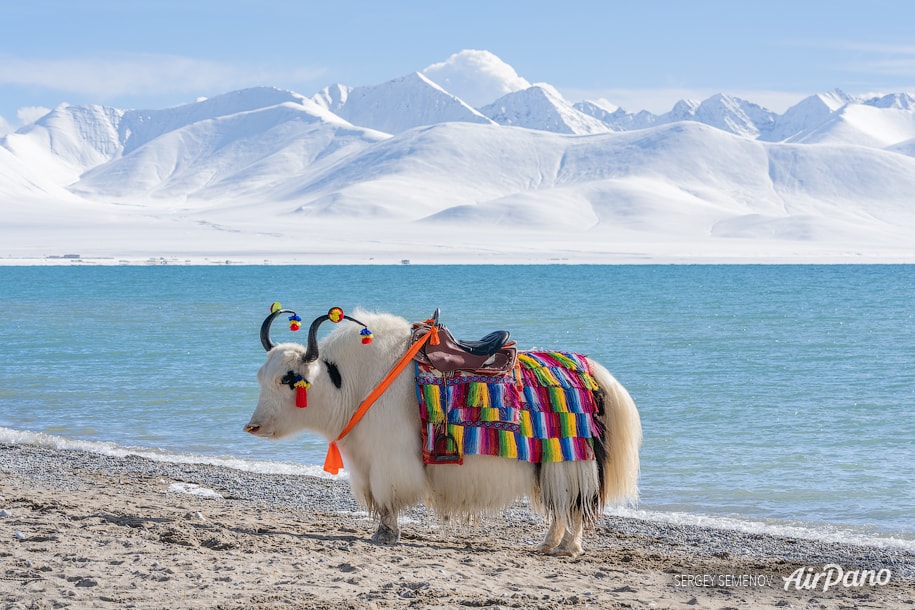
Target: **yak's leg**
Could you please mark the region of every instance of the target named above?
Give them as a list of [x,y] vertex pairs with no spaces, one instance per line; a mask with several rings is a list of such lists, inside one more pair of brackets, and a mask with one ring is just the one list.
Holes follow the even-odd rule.
[[581,511],[574,511],[568,528],[558,546],[553,550],[553,554],[572,557],[577,557],[582,554],[583,550],[581,543],[583,530],[583,517]]
[[392,511],[382,511],[380,514],[380,522],[378,528],[372,538],[373,542],[381,544],[395,544],[399,541],[400,533],[397,513]]
[[553,549],[560,543],[566,532],[565,521],[555,514],[553,514],[551,524],[544,540],[537,549],[541,553],[553,553]]

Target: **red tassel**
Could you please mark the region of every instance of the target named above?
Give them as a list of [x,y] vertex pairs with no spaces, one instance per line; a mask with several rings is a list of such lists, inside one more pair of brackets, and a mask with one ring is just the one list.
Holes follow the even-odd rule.
[[306,383],[300,382],[296,384],[296,407],[301,408],[307,407],[307,392],[308,384]]

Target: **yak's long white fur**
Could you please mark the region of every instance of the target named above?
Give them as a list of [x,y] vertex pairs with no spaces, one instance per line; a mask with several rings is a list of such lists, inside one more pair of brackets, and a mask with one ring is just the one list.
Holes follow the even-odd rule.
[[447,464],[426,466],[426,471],[431,493],[430,503],[437,513],[447,517],[472,518],[484,513],[496,512],[525,497],[531,498],[535,505],[539,506],[538,484],[535,464],[493,456],[466,455],[462,465]]
[[[548,540],[566,530],[558,551],[574,555],[580,552],[581,523],[594,520],[605,503],[636,500],[641,428],[638,412],[628,392],[603,366],[591,360],[592,372],[604,396],[604,425],[602,483],[596,461],[537,464],[490,456],[465,456],[463,465],[423,465],[421,454],[420,425],[412,364],[407,367],[348,435],[338,443],[356,498],[372,512],[382,514],[382,524],[410,505],[425,501],[444,517],[470,517],[504,508],[524,496],[555,519]],[[352,313],[374,332],[374,343],[363,346],[358,335],[360,327],[344,321],[320,343],[320,359],[308,365],[303,362],[304,346],[284,343],[272,349],[257,376],[263,392],[248,427],[261,436],[276,438],[307,429],[321,434],[329,440],[336,439],[359,405],[408,347],[411,326],[406,320],[392,315],[358,311]],[[278,382],[291,369],[311,380],[307,409],[295,408],[293,391]],[[339,389],[333,385],[325,362],[334,363],[343,381]]]
[[[416,406],[413,365],[408,365],[347,436],[339,444],[355,495],[372,512],[397,512],[428,498],[428,488],[421,457],[420,423]],[[337,408],[344,412],[346,423],[363,400],[385,377],[393,365],[408,348],[409,325],[404,319],[389,315],[356,311],[352,315],[368,325],[375,337],[371,344],[363,345],[358,337],[359,327],[343,322],[321,345],[321,358],[337,365],[343,378],[342,399],[337,401]],[[342,425],[334,431],[339,434]]]
[[603,423],[605,428],[604,445],[607,451],[603,469],[603,494],[600,500],[602,505],[623,502],[635,502],[638,498],[639,455],[642,439],[642,431],[640,419],[636,406],[628,391],[601,364],[589,358],[592,374],[605,396]]

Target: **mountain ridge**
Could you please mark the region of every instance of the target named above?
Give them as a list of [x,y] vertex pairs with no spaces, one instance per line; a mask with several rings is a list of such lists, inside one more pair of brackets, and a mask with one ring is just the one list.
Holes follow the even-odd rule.
[[[530,84],[495,56],[478,53],[437,70],[482,99],[507,89],[501,97],[476,109],[421,70],[371,87],[332,85],[310,96],[272,87],[244,89],[164,110],[134,110],[63,104],[35,122],[0,139],[0,214],[16,219],[29,214],[20,201],[50,200],[83,205],[87,215],[130,219],[142,226],[141,217],[244,235],[289,234],[328,222],[354,226],[370,222],[428,226],[485,226],[505,232],[536,231],[549,236],[578,232],[592,241],[654,243],[680,237],[697,248],[773,239],[793,243],[860,241],[877,243],[889,234],[905,249],[905,233],[915,234],[915,213],[908,201],[915,184],[915,96],[899,93],[859,98],[837,90],[809,96],[779,115],[751,102],[721,93],[701,101],[681,100],[667,114],[631,113],[603,102],[569,102],[549,83]],[[486,71],[486,85],[474,89],[471,75],[459,73],[464,64]]]

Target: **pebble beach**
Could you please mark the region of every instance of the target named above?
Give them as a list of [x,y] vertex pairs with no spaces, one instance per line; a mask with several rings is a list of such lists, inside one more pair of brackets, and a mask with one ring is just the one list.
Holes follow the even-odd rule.
[[396,546],[380,546],[369,541],[376,524],[353,500],[346,481],[299,475],[258,474],[212,465],[166,463],[136,456],[119,457],[21,444],[0,444],[0,602],[3,608],[209,608],[228,609],[519,608],[544,610],[584,608],[915,608],[915,553],[901,549],[843,544],[609,516],[584,536],[585,554],[574,559],[541,555],[533,550],[547,529],[544,520],[522,503],[473,523],[444,525],[421,506],[402,516],[402,541]]

